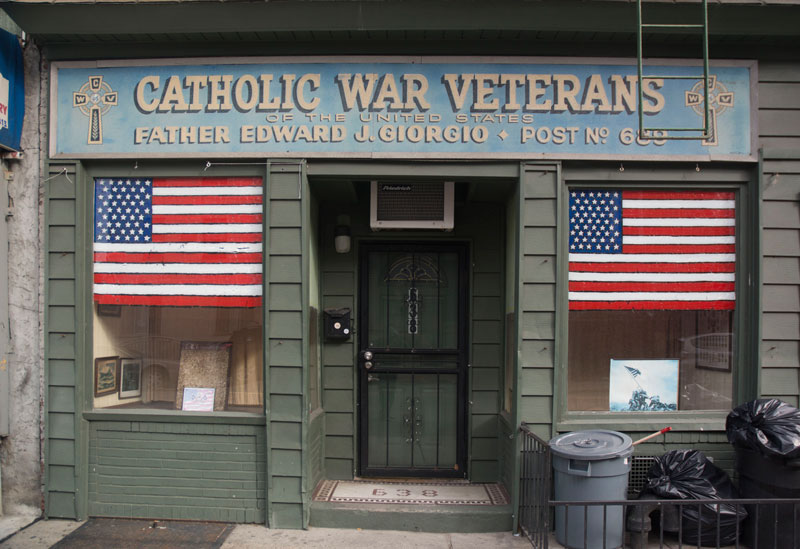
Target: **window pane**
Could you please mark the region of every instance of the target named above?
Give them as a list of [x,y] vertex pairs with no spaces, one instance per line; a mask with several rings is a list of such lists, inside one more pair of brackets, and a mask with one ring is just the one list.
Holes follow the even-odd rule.
[[194,409],[200,411],[261,411],[263,407],[263,369],[262,308],[172,307],[97,305],[94,323],[94,353],[96,365],[95,408],[129,408]]
[[570,191],[569,282],[569,334],[568,409],[579,411],[645,411],[729,409],[732,403],[733,327],[736,253],[734,193],[703,190],[660,190],[574,189]]
[[95,362],[95,407],[150,407],[199,411],[244,410],[259,411],[263,409],[263,320],[262,291],[263,190],[261,178],[222,177],[212,178],[99,178],[94,181],[93,298],[95,306],[93,338]]
[[[677,384],[678,388],[677,410],[700,410],[727,409],[731,408],[732,380],[732,311],[569,311],[569,343],[568,406],[570,410],[610,411],[609,394],[617,388],[610,386],[611,360],[677,359],[679,363]],[[647,404],[652,404],[654,396],[664,401],[664,394],[659,394],[658,385],[648,385],[648,380],[634,371],[639,368],[631,366],[634,370],[627,386],[646,392]]]

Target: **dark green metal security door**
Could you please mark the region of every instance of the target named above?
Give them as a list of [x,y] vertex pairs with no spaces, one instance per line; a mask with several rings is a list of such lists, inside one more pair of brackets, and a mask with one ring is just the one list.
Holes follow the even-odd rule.
[[362,247],[361,272],[359,359],[360,393],[360,470],[362,476],[418,476],[465,477],[466,447],[465,419],[467,287],[467,251],[464,245],[400,244],[370,244]]

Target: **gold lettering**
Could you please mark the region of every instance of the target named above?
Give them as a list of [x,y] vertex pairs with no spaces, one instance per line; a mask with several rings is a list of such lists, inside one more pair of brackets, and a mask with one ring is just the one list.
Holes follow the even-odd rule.
[[137,108],[144,113],[152,113],[157,109],[159,100],[155,99],[148,103],[145,99],[144,95],[146,86],[148,87],[154,92],[158,90],[160,83],[160,78],[155,75],[143,77],[136,85],[134,97]]
[[499,75],[495,74],[475,74],[476,86],[476,94],[473,106],[474,110],[496,110],[499,106],[499,101],[496,97],[487,102],[486,99],[492,95],[494,91],[494,87],[499,83]]
[[261,97],[257,109],[259,111],[265,111],[278,109],[280,104],[279,98],[274,98],[270,99],[270,89],[273,78],[273,74],[262,74],[259,78],[261,85]]
[[366,74],[357,74],[353,75],[345,73],[336,75],[335,79],[339,86],[344,108],[348,111],[353,109],[357,102],[359,110],[364,110],[369,103],[369,100],[373,93],[374,86],[377,79],[378,75],[374,73]]
[[552,76],[555,89],[555,102],[553,106],[553,111],[558,112],[562,112],[568,109],[572,112],[576,112],[580,111],[580,105],[576,95],[580,92],[580,81],[575,75],[565,74],[555,74]]
[[638,80],[638,76],[632,76],[612,75],[610,79],[613,92],[613,107],[612,112],[617,113],[625,111],[630,114],[636,110],[636,89]]
[[305,74],[297,80],[296,98],[299,108],[305,111],[310,111],[316,109],[320,102],[319,97],[315,97],[310,100],[306,100],[304,92],[304,86],[308,83],[310,91],[314,91],[319,89],[321,76],[318,74]]
[[596,112],[611,112],[611,106],[600,74],[592,74],[588,80],[584,92],[581,111],[586,112],[591,112],[595,110],[594,103],[597,103]]
[[[551,84],[552,79],[550,75],[540,74],[527,74],[528,91],[525,110],[539,112],[547,112],[551,109],[552,101],[548,99],[541,103],[537,100],[547,93],[547,89]],[[539,87],[540,83],[543,87]]]
[[525,81],[524,75],[518,74],[500,74],[499,78],[500,84],[506,86],[506,101],[503,110],[506,111],[514,111],[519,110],[521,106],[517,99],[517,93],[518,87],[524,85]]
[[185,101],[181,84],[179,77],[173,75],[167,80],[158,109],[159,112],[184,112],[188,110],[188,105]]
[[209,101],[207,107],[207,111],[228,111],[232,109],[231,94],[231,87],[233,79],[233,75],[211,75],[208,77],[209,85]]
[[[462,109],[468,92],[475,75],[471,74],[444,74],[443,79],[445,83],[446,89],[452,103],[456,110]],[[459,81],[461,81],[461,85],[459,88]]]
[[198,112],[202,110],[204,102],[201,102],[200,97],[200,90],[208,85],[208,77],[204,76],[187,76],[184,80],[185,86],[190,88],[190,97],[189,112]]
[[237,80],[234,86],[234,100],[237,110],[244,111],[249,111],[255,108],[258,102],[258,84],[256,78],[250,74],[245,74]]
[[660,112],[663,108],[665,104],[665,100],[663,95],[655,90],[663,87],[664,83],[664,79],[646,79],[643,83],[644,85],[642,89],[643,98],[651,101],[650,103],[644,102],[643,107],[643,113],[654,114]]
[[431,105],[425,98],[429,86],[427,78],[421,74],[404,74],[402,78],[404,82],[406,101],[404,105],[404,109],[411,110],[414,108],[414,103],[416,103],[419,109],[424,111],[430,109]]

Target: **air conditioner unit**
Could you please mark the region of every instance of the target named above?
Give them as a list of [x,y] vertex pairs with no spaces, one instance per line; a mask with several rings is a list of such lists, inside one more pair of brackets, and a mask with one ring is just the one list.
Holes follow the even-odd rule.
[[371,188],[370,226],[372,230],[395,229],[427,229],[452,230],[454,226],[454,182],[389,182],[372,180]]

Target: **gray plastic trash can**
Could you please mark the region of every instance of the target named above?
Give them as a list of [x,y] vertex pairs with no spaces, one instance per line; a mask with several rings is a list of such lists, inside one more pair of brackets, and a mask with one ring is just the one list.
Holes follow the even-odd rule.
[[[623,433],[603,430],[592,430],[567,433],[554,438],[549,442],[553,458],[555,501],[570,501],[626,500],[628,479],[633,451],[632,439]],[[620,506],[608,506],[604,512],[603,506],[557,506],[555,514],[556,541],[571,549],[612,549],[622,546],[624,539],[624,508]]]

